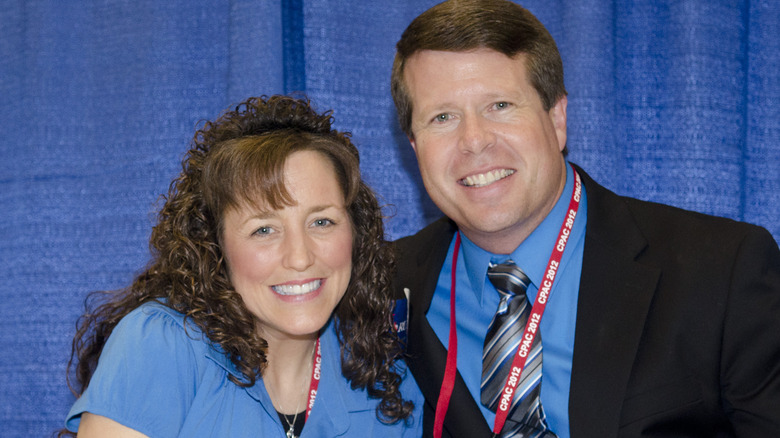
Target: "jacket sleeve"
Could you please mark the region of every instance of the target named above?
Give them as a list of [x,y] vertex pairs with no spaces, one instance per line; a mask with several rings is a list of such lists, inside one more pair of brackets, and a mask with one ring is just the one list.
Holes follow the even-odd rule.
[[743,240],[734,262],[723,334],[721,377],[723,404],[738,437],[780,436],[780,250],[771,235],[764,229],[756,227]]

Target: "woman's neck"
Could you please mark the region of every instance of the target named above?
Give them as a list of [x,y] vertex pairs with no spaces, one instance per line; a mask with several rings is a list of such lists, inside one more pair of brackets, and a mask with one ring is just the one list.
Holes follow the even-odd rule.
[[305,339],[287,339],[281,340],[267,339],[268,344],[267,365],[263,373],[263,381],[276,410],[284,414],[295,414],[305,409],[310,381],[314,349],[316,338],[307,338]]

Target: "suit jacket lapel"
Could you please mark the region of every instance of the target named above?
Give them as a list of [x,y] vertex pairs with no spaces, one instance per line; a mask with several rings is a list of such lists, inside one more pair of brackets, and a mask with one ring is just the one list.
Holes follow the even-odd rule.
[[583,179],[588,199],[588,217],[578,304],[569,409],[570,415],[570,431],[572,437],[617,437],[622,404],[647,314],[660,274],[657,270],[636,262],[636,258],[648,244],[636,226],[630,212],[618,196],[595,183],[587,174],[578,169]]
[[[399,266],[403,265],[402,272],[413,273],[402,280],[409,283],[398,285],[410,289],[410,306],[408,347],[409,363],[417,382],[427,401],[433,404],[429,407],[434,411],[441,387],[446,362],[447,350],[433,330],[426,317],[438,280],[441,268],[446,258],[450,242],[456,229],[455,225],[447,219],[441,219],[435,226],[430,228],[425,236],[419,240],[419,245],[430,250],[418,251],[418,257],[413,260],[398,260]],[[482,418],[481,412],[469,392],[459,372],[458,374],[445,420],[445,429],[451,431],[452,435],[473,437],[490,436],[489,426],[483,421],[473,421]],[[433,415],[425,421],[433,421]]]
[[418,256],[410,260],[401,252],[398,262],[400,272],[404,272],[404,277],[400,281],[399,287],[408,288],[410,296],[410,306],[408,340],[407,350],[409,357],[408,361],[416,380],[427,400],[437,400],[446,361],[446,349],[441,343],[428,322],[426,315],[433,296],[441,267],[446,257],[450,239],[454,231],[454,225],[443,219],[437,222],[434,230],[415,243],[426,251],[413,250]]

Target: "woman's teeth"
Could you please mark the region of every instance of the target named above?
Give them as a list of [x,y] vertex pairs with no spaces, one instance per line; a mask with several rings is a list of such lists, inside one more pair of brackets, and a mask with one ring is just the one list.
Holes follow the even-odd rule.
[[272,286],[272,289],[277,293],[281,295],[300,295],[309,293],[319,288],[321,284],[322,280],[316,280],[308,283],[303,284],[299,285],[280,285]]

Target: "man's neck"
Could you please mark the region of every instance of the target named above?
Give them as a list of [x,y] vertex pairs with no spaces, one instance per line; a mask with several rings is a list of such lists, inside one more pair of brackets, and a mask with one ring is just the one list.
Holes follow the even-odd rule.
[[517,223],[505,229],[493,231],[485,231],[467,228],[459,225],[459,230],[475,244],[481,248],[493,254],[502,255],[506,255],[510,254],[524,242],[537,228],[544,220],[553,208],[560,196],[555,201],[542,211],[522,223]]

